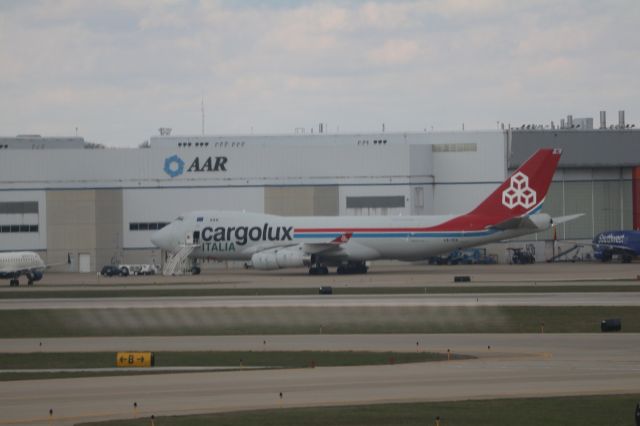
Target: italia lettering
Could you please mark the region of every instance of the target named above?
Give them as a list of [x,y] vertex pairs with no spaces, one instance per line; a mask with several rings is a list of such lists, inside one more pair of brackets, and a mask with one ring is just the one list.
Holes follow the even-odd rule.
[[222,157],[215,157],[215,163],[212,157],[208,157],[201,165],[199,156],[195,158],[187,170],[189,172],[208,172],[227,171],[226,164],[229,158],[221,156]]
[[292,235],[293,227],[279,226],[273,226],[266,223],[262,226],[255,226],[251,227],[245,226],[232,227],[234,226],[224,227],[206,227],[202,229],[201,234],[202,240],[205,242],[221,243],[226,242],[233,242],[238,245],[244,245],[251,241],[289,241],[293,239]]
[[202,251],[213,252],[229,252],[236,251],[234,242],[218,242],[220,243],[212,242],[207,242],[201,244]]

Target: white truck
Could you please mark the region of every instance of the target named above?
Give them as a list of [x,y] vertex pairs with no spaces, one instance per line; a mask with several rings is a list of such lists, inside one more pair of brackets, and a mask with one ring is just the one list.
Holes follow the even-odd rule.
[[159,267],[154,264],[119,264],[118,267],[122,276],[135,275],[154,275],[159,272]]

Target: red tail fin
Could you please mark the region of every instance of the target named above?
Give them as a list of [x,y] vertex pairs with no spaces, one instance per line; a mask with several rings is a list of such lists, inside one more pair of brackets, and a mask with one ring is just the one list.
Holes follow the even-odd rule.
[[539,149],[524,163],[495,191],[469,214],[494,218],[499,221],[529,213],[539,208],[546,195],[562,152],[561,149],[549,149]]

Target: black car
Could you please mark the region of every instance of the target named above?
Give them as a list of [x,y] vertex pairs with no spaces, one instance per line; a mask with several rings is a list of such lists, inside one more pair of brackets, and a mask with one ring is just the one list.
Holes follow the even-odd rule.
[[103,276],[108,276],[108,277],[121,275],[121,271],[117,266],[111,265],[105,265],[102,269],[100,273]]

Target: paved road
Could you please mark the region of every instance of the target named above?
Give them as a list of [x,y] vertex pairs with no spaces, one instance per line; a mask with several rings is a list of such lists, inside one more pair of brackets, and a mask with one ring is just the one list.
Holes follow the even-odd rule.
[[[165,277],[161,276],[99,277],[95,274],[48,272],[43,279],[30,288],[24,285],[18,288],[0,285],[0,293],[7,291],[17,292],[22,291],[70,290],[98,288],[102,290],[111,288],[116,292],[124,286],[128,288],[202,288],[209,286],[215,288],[250,288],[315,287],[322,285],[361,287],[407,286],[462,286],[467,287],[475,285],[520,285],[524,286],[564,281],[563,285],[594,283],[601,284],[615,280],[626,280],[632,284],[640,284],[636,281],[640,271],[640,265],[636,263],[625,264],[613,263],[542,263],[530,265],[471,265],[443,266],[408,264],[399,262],[392,265],[382,265],[374,263],[367,275],[346,275],[308,276],[306,269],[289,269],[273,271],[264,271],[220,268],[205,270],[202,275],[194,276]],[[472,283],[453,283],[456,275],[470,275]]]
[[0,299],[0,310],[35,309],[85,309],[144,308],[263,308],[360,307],[403,307],[490,306],[640,306],[640,292],[599,292],[597,293],[540,293],[444,294],[404,295],[351,295],[275,296],[223,296],[173,297],[140,297],[132,298],[124,297],[108,298]]
[[[640,358],[636,355],[640,342],[640,334],[544,335],[502,335],[487,335],[269,336],[268,349],[329,349],[414,350],[418,341],[420,350],[452,351],[479,355],[478,360],[367,367],[346,367],[287,370],[178,374],[143,376],[8,382],[0,383],[1,424],[47,424],[48,410],[53,408],[56,424],[70,424],[81,421],[133,417],[133,401],[137,402],[139,416],[317,405],[411,401],[427,401],[542,396],[629,393],[640,390]],[[257,349],[263,343],[260,336],[219,338],[167,338],[146,340],[151,348],[167,348],[178,345],[184,348]],[[70,346],[95,343],[101,339],[62,339]],[[48,340],[44,346],[54,344]]]

